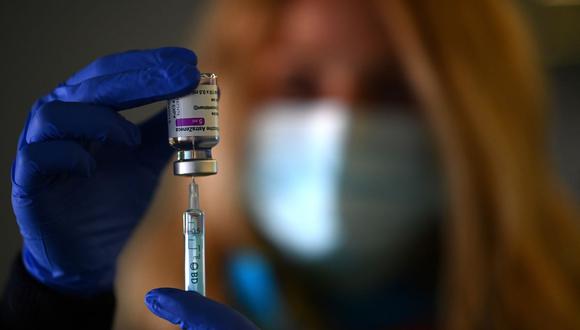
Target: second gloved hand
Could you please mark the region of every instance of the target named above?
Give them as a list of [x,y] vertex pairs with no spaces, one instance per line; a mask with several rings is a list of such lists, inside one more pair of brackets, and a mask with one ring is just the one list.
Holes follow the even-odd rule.
[[186,94],[193,90],[199,81],[196,56],[190,51],[182,48],[161,48],[147,51],[132,51],[100,58],[61,84],[51,93],[37,101],[32,108],[20,137],[16,159],[12,168],[12,204],[23,239],[23,262],[30,274],[42,283],[61,292],[88,295],[112,289],[117,257],[130,234],[146,210],[158,181],[160,173],[172,153],[167,141],[165,111],[139,126],[124,119],[116,111]]
[[145,298],[146,306],[156,315],[174,324],[178,325],[185,330],[199,330],[203,329],[222,330],[257,330],[257,327],[242,315],[236,311],[226,306],[211,300],[193,291],[187,291],[171,288],[159,288],[149,291]]

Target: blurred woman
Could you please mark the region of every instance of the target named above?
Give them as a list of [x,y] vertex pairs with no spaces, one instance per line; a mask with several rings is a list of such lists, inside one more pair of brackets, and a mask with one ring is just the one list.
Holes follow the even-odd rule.
[[[201,182],[202,204],[208,216],[208,295],[222,301],[231,296],[226,273],[229,258],[248,246],[263,250],[273,264],[284,307],[284,321],[273,323],[255,321],[263,326],[298,328],[425,328],[474,329],[479,328],[580,329],[580,236],[576,210],[555,174],[547,148],[546,129],[548,103],[535,49],[516,7],[511,1],[309,1],[274,1],[250,0],[214,3],[195,42],[201,69],[220,74],[223,93],[221,112],[222,141],[215,157],[220,161],[220,175]],[[303,209],[298,208],[294,223],[266,208],[268,193],[254,193],[267,183],[266,172],[251,172],[277,162],[257,161],[252,157],[266,151],[256,131],[266,112],[281,113],[279,104],[296,104],[296,100],[318,105],[327,100],[341,105],[328,107],[349,112],[350,142],[357,136],[355,124],[378,133],[361,139],[346,149],[376,165],[388,165],[396,146],[416,148],[409,140],[370,128],[375,122],[386,131],[399,130],[409,123],[425,132],[437,155],[435,164],[428,162],[394,188],[395,181],[381,180],[388,175],[399,178],[412,166],[424,159],[396,154],[403,161],[398,172],[384,172],[371,166],[361,191],[367,191],[368,207],[393,216],[377,222],[362,215],[355,224],[344,225],[348,218],[341,212],[340,223],[320,227],[327,234],[338,228],[366,228],[358,233],[337,231],[355,242],[319,255],[331,255],[327,259],[311,257],[321,250],[308,247],[326,237],[314,234],[311,241],[292,241],[288,235],[310,235],[294,228],[305,226]],[[162,325],[140,305],[145,290],[155,286],[182,286],[180,222],[166,218],[179,219],[185,196],[176,202],[158,199],[145,222],[125,251],[117,283],[119,306],[117,329]],[[186,192],[185,183],[169,178],[158,195],[174,196],[177,191]],[[328,114],[310,130],[296,130],[297,134],[324,131],[325,123],[342,121]],[[431,170],[445,181],[439,185],[415,180]],[[437,207],[428,207],[422,184],[424,189],[437,191]],[[366,250],[341,259],[336,256],[367,242]],[[296,181],[302,180],[300,167],[283,171]],[[338,260],[366,260],[360,263],[331,267]],[[307,157],[300,149],[290,149],[294,158]],[[342,179],[346,189],[362,181]],[[388,207],[389,199],[395,199],[398,212]],[[340,161],[343,170],[355,165],[345,163],[348,155]],[[371,154],[358,153],[372,142]],[[352,280],[367,283],[349,289]],[[356,177],[366,174],[360,169],[349,173]],[[275,230],[277,224],[289,230],[281,234]],[[315,183],[303,193],[319,191]],[[431,267],[429,261],[441,261],[441,267]],[[371,292],[388,296],[377,301]],[[315,151],[314,164],[325,148]],[[403,128],[403,135],[421,136]],[[367,298],[361,299],[351,291],[363,292]],[[375,119],[378,113],[386,113],[387,119]],[[391,118],[406,118],[393,126]],[[286,160],[283,152],[272,157]],[[349,271],[351,282],[343,277]]]

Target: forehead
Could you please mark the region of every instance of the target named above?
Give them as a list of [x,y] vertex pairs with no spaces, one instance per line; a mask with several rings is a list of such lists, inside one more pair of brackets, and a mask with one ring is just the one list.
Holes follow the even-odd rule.
[[368,1],[328,0],[299,0],[288,2],[281,16],[275,42],[276,47],[284,48],[287,52],[299,54],[303,56],[319,56],[327,58],[339,58],[363,60],[383,51],[386,47],[386,39],[376,13]]

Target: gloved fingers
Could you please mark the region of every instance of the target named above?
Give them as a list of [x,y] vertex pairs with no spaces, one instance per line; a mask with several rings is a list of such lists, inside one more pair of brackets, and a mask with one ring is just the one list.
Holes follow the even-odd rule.
[[175,47],[165,47],[161,48],[146,50],[133,50],[104,56],[94,61],[87,66],[76,73],[65,82],[69,85],[78,84],[85,80],[94,78],[99,76],[116,74],[128,71],[138,70],[162,65],[165,63],[175,62],[193,66],[197,65],[197,56],[190,50],[185,48]]
[[140,132],[136,126],[111,109],[104,106],[70,102],[53,101],[42,105],[32,114],[26,130],[26,140],[28,144],[45,141],[65,139],[90,140],[132,146],[140,143]]
[[220,304],[194,292],[190,292],[171,288],[160,288],[149,291],[145,297],[145,302],[150,311],[156,315],[172,323],[177,324],[183,329],[209,328],[219,330],[224,329],[253,330],[258,329],[249,320],[236,311],[224,305]]
[[38,101],[34,106],[39,107],[44,103],[57,100],[67,102],[76,102],[102,105],[117,110],[127,109],[158,101],[183,95],[193,90],[198,84],[200,77],[198,69],[193,65],[184,63],[180,61],[165,61],[158,65],[106,75],[98,76],[73,84],[66,82],[60,85],[50,94]]
[[49,141],[30,144],[25,146],[18,151],[12,170],[12,182],[18,187],[27,191],[44,184],[54,175],[65,173],[81,176],[88,177],[93,174],[96,167],[96,163],[92,156],[79,144],[73,141],[62,140],[58,141]]

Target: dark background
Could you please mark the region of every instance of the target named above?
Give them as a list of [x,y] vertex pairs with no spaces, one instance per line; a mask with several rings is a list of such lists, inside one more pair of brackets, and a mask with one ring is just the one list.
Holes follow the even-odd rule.
[[[186,46],[197,16],[205,13],[204,1],[170,0],[104,0],[94,1],[66,0],[44,1],[19,0],[9,1],[0,0],[0,142],[0,287],[5,282],[10,262],[19,249],[20,239],[10,202],[10,168],[19,134],[29,108],[35,99],[47,93],[61,81],[99,56],[110,53],[133,49],[152,48],[171,45]],[[533,25],[541,47],[543,61],[550,78],[556,111],[552,137],[556,158],[564,178],[580,196],[580,3],[556,6],[547,5],[551,1],[525,0],[522,4]]]

